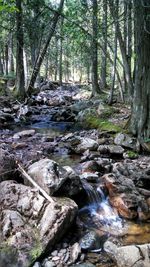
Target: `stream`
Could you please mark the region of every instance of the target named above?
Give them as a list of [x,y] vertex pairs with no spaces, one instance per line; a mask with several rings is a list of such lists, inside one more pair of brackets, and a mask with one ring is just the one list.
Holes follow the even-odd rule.
[[[15,155],[15,160],[19,161],[26,169],[33,163],[46,158],[56,162],[59,168],[67,167],[72,176],[53,195],[55,197],[68,197],[74,200],[78,206],[78,212],[76,220],[71,228],[67,230],[61,241],[54,246],[51,253],[35,263],[34,267],[51,267],[73,266],[70,262],[69,254],[77,253],[77,257],[71,260],[72,263],[76,263],[86,267],[90,263],[97,267],[115,267],[116,263],[104,250],[104,245],[106,241],[112,242],[119,247],[131,245],[138,245],[150,243],[150,219],[148,207],[150,200],[149,187],[149,177],[150,171],[149,158],[142,155],[138,158],[132,159],[123,156],[127,149],[120,146],[114,145],[114,134],[108,131],[104,132],[94,129],[88,129],[83,122],[77,122],[75,113],[72,114],[69,102],[69,108],[60,106],[51,109],[48,105],[43,107],[43,102],[25,109],[30,113],[17,116],[16,122],[9,123],[1,132],[1,146]],[[24,134],[18,136],[18,131]],[[47,260],[52,265],[46,265]],[[65,109],[68,110],[65,114]],[[78,253],[76,250],[78,246]]]

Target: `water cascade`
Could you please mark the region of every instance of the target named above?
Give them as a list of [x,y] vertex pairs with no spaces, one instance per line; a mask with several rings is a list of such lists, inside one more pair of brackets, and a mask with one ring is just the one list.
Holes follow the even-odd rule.
[[87,194],[89,203],[81,209],[80,208],[79,215],[80,217],[84,222],[87,226],[89,229],[89,227],[97,229],[102,229],[107,233],[116,232],[116,231],[121,233],[123,228],[123,221],[118,215],[118,214],[114,208],[112,208],[109,202],[108,198],[104,193],[102,189],[98,186],[98,188],[96,185],[92,186],[91,184],[84,180],[82,180],[82,183],[85,190]]

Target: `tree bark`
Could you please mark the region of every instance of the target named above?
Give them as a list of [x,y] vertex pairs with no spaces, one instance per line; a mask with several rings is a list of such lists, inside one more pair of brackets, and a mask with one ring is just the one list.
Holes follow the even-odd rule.
[[42,51],[39,55],[36,61],[31,77],[28,88],[28,94],[31,94],[32,92],[33,87],[40,69],[42,63],[48,47],[52,37],[55,31],[56,26],[58,21],[58,19],[62,10],[64,2],[64,0],[61,0],[60,3],[58,10],[59,11],[55,13],[53,20],[52,25],[49,32],[48,36]]
[[92,23],[92,96],[94,96],[101,93],[101,91],[98,84],[98,47],[97,43],[98,25],[98,21],[97,17],[98,11],[98,7],[97,0],[92,0],[92,8],[93,12]]
[[[130,129],[133,134],[137,136],[140,140],[145,139],[150,139],[150,6],[149,1],[144,1],[134,0],[135,8],[136,41],[136,59],[135,80],[135,84],[134,95],[130,125]],[[145,7],[144,4],[142,4],[145,3]]]
[[23,32],[22,15],[22,1],[20,0],[16,0],[16,7],[18,10],[16,13],[16,38],[17,42],[16,59],[16,88],[18,96],[22,99],[24,99],[25,95],[25,87],[24,72],[23,55],[23,48],[24,44],[23,37]]
[[115,8],[116,12],[114,13],[116,13],[115,22],[115,31],[114,46],[114,62],[113,66],[112,79],[112,83],[110,92],[110,96],[108,104],[111,105],[113,101],[113,97],[115,84],[116,74],[117,56],[117,34],[118,26],[117,28],[118,20],[118,10],[119,0],[116,0],[115,3]]
[[[119,23],[117,23],[117,36],[119,44],[122,57],[123,61],[124,68],[126,79],[127,84],[128,88],[128,95],[130,100],[132,100],[133,92],[133,84],[132,80],[129,66],[128,61],[126,54],[125,46],[122,35],[120,28]],[[115,22],[116,13],[115,15],[115,8],[112,0],[109,0],[109,5],[110,11]]]
[[106,75],[107,59],[107,10],[108,12],[107,7],[107,0],[103,0],[103,15],[102,28],[103,42],[102,46],[103,45],[102,57],[101,70],[101,88],[102,90],[106,88],[107,86],[106,79]]
[[59,82],[61,86],[62,84],[63,71],[62,64],[63,49],[63,23],[64,19],[65,18],[61,17],[60,22],[60,44],[59,59]]

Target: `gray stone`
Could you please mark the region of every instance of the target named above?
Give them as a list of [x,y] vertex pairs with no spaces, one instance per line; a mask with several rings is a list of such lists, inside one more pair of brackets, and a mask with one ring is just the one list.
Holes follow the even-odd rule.
[[119,155],[123,155],[124,151],[124,150],[121,146],[115,145],[101,145],[98,147],[98,152],[99,150],[100,154],[108,154],[116,156],[115,155],[121,156]]
[[90,138],[84,137],[86,138],[80,138],[80,144],[75,147],[75,152],[80,154],[81,152],[81,155],[84,151],[88,150],[93,151],[97,150],[98,146],[98,143],[94,140]]
[[55,264],[51,261],[47,261],[44,263],[44,267],[55,267]]
[[29,166],[28,171],[28,173],[38,184],[42,188],[50,195],[57,191],[66,180],[67,178],[67,174],[66,170],[59,166],[55,161],[48,159],[41,159],[41,160],[36,162]]
[[131,138],[129,135],[121,133],[118,133],[115,138],[114,141],[114,142],[116,145],[120,145],[126,148],[128,148],[132,149],[137,150],[137,142],[136,138],[131,137],[133,138]]
[[75,263],[81,253],[81,248],[79,244],[79,243],[76,242],[74,245],[72,245],[70,252],[70,261],[71,263]]
[[[29,265],[39,256],[43,253],[50,251],[51,247],[56,244],[65,232],[72,222],[77,212],[77,207],[75,203],[71,200],[66,198],[62,199],[56,199],[50,203],[39,194],[36,190],[21,184],[18,184],[13,181],[4,181],[0,183],[0,204],[1,208],[0,219],[0,225],[1,233],[0,238],[1,248],[5,251],[8,246],[10,247],[7,259],[11,258],[12,251],[16,248],[17,252],[19,256],[16,257],[16,262],[14,266],[20,266],[25,267]],[[13,260],[12,265],[13,267]]]
[[80,241],[80,245],[82,250],[95,250],[100,249],[101,245],[100,238],[96,233],[97,232],[91,231],[90,231],[82,237]]
[[140,245],[133,245],[129,246],[117,247],[116,245],[109,241],[107,241],[104,245],[104,249],[110,256],[111,257],[117,261],[117,266],[120,267],[129,267],[133,266],[138,267],[149,267],[150,265],[150,259],[149,254],[150,248],[150,244]]
[[17,167],[14,156],[5,150],[1,148],[0,149],[0,182],[4,181],[5,180],[9,180],[14,178],[15,176],[15,171]]
[[35,130],[33,129],[29,130],[26,130],[19,132],[15,134],[14,133],[13,139],[19,139],[25,137],[33,136],[35,134]]
[[96,266],[90,263],[81,263],[83,264],[71,265],[71,267],[94,267]]

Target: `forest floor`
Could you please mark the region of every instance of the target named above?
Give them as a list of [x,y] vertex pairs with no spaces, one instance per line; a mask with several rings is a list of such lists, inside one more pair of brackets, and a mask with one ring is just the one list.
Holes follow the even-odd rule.
[[[22,256],[22,267],[34,263],[34,267],[62,266],[111,267],[118,266],[129,267],[140,263],[147,267],[150,263],[148,251],[150,240],[150,155],[140,149],[140,143],[128,133],[127,127],[130,116],[130,107],[116,101],[111,107],[107,105],[107,93],[103,94],[100,98],[89,99],[91,91],[83,87],[71,85],[57,88],[45,88],[23,103],[12,100],[7,96],[1,96],[0,109],[0,162],[0,174],[2,190],[1,205],[2,212],[1,217],[1,243],[8,242],[10,247],[17,247]],[[19,200],[11,200],[18,204],[8,204],[9,194],[12,194],[10,180],[15,180],[18,185],[27,185],[27,190],[31,191],[31,185],[21,173],[18,167],[20,164],[26,173],[44,190],[52,196],[57,203],[59,197],[66,197],[72,199],[76,204],[68,204],[68,214],[75,213],[77,203],[79,210],[77,216],[73,215],[74,219],[72,227],[63,219],[66,215],[62,214],[62,227],[66,228],[63,237],[59,238],[60,233],[58,215],[56,214],[56,221],[50,222],[51,228],[56,227],[54,237],[50,229],[42,242],[42,248],[34,250],[30,260],[26,249],[22,249],[23,237],[18,234],[19,230],[12,218],[8,224],[8,217],[10,218],[15,205],[20,217],[19,221],[28,218],[29,226],[34,222],[30,211],[34,213],[32,204],[30,208],[22,207],[22,211],[18,210]],[[18,260],[11,266],[9,262],[12,256],[10,252],[1,250],[1,267],[19,266]],[[39,216],[34,224],[39,228],[44,219]],[[28,200],[29,194],[21,198],[23,202]],[[21,228],[25,231],[27,226],[21,224]],[[14,189],[19,191],[19,198],[23,189]],[[7,186],[10,190],[5,189],[5,182]],[[130,245],[130,254],[127,250]],[[31,245],[28,239],[29,246],[31,250]],[[33,164],[37,162],[36,168]],[[45,256],[39,258],[41,254]],[[137,244],[140,250],[137,249]]]

